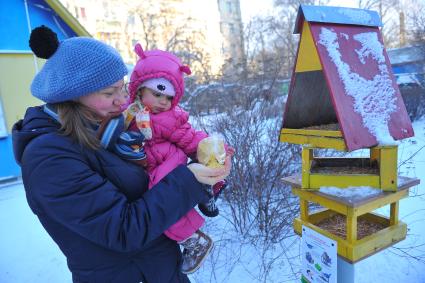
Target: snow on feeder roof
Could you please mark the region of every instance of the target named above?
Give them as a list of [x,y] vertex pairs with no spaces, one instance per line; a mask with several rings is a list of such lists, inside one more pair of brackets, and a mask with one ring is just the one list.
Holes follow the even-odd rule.
[[301,32],[302,26],[302,22],[305,20],[309,22],[314,22],[331,23],[342,24],[359,25],[366,26],[381,27],[382,23],[377,12],[369,10],[342,7],[322,6],[300,5],[295,24],[295,28],[294,33],[297,34]]
[[[376,12],[366,10],[334,7],[312,6],[301,5],[297,16],[296,31],[300,31],[301,35],[284,116],[282,134],[285,129],[300,129],[329,124],[337,124],[345,145],[342,149],[350,151],[361,148],[366,148],[378,145],[393,145],[395,141],[413,136],[413,130],[390,65],[379,28],[381,23]],[[281,141],[292,141],[286,139],[281,136]],[[318,147],[333,147],[321,145]]]

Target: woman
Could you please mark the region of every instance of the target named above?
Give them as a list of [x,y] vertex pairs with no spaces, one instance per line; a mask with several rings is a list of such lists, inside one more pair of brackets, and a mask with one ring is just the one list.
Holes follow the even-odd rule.
[[14,125],[13,136],[15,157],[21,168],[28,203],[44,227],[66,256],[69,268],[72,272],[73,282],[189,282],[188,278],[180,272],[181,252],[176,242],[164,237],[163,232],[198,203],[207,201],[208,196],[202,184],[211,185],[226,177],[230,170],[230,161],[228,157],[225,169],[210,169],[198,164],[177,167],[152,189],[148,191],[148,176],[139,166],[123,160],[112,153],[101,148],[95,133],[101,121],[117,113],[128,98],[123,90],[123,78],[127,73],[126,67],[116,50],[97,40],[79,37],[67,39],[59,43],[55,33],[43,26],[33,30],[30,39],[31,50],[39,57],[48,59],[42,69],[33,80],[31,87],[32,95],[48,103],[44,106],[28,108],[24,119]]

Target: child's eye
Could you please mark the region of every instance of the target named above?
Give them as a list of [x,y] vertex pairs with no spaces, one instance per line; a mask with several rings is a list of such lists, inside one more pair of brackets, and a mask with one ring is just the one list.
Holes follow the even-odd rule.
[[101,93],[104,94],[106,96],[111,96],[115,93],[111,92],[105,92]]
[[173,99],[173,97],[171,96],[166,96],[167,98],[167,100],[172,101]]

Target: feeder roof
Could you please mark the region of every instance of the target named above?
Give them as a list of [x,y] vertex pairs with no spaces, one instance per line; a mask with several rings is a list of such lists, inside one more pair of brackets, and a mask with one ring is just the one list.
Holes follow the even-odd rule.
[[382,23],[378,14],[376,11],[366,10],[362,9],[341,7],[323,6],[300,5],[297,16],[295,25],[294,34],[300,33],[302,27],[302,23],[304,19],[309,22],[332,23],[336,24],[355,25],[377,27],[381,27]]
[[[294,130],[307,129],[311,127],[338,123],[347,151],[363,148],[368,148],[378,145],[395,145],[396,141],[410,137],[414,135],[412,126],[391,68],[390,62],[384,46],[379,26],[361,25],[360,17],[352,19],[344,20],[350,24],[334,23],[339,19],[346,9],[342,8],[300,5],[298,24],[302,26],[300,30],[301,35],[296,61],[284,114],[283,124],[282,128]],[[300,139],[296,142],[321,147],[341,146],[327,141],[326,145],[322,143],[304,139]],[[369,11],[354,9],[347,10],[364,11],[363,18],[367,18]],[[324,22],[328,15],[333,22]],[[366,23],[373,23],[371,16]],[[321,13],[325,16],[317,18]],[[330,12],[335,10],[335,16]],[[303,132],[304,135],[311,135]]]

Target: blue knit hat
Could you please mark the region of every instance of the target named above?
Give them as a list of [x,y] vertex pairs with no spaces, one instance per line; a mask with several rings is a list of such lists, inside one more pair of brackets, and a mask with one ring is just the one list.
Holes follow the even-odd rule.
[[120,55],[113,47],[92,38],[84,37],[75,37],[67,39],[59,43],[56,34],[45,26],[41,26],[33,30],[30,37],[30,46],[37,57],[48,59],[43,67],[33,80],[31,86],[32,95],[41,100],[47,103],[54,103],[72,100],[105,88],[113,84],[122,79],[128,72],[126,67]]

